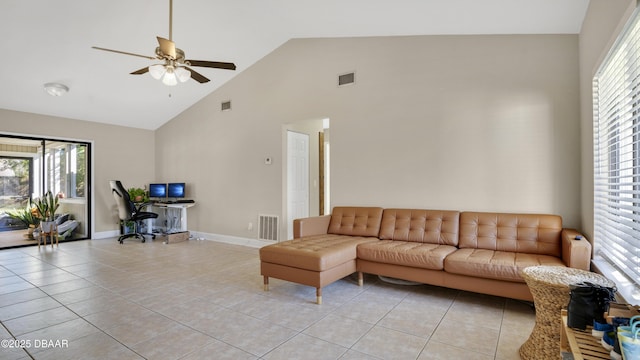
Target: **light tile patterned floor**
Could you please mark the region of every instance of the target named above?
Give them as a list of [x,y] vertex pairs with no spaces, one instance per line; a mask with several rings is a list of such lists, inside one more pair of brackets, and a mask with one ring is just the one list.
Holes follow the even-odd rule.
[[365,286],[358,288],[356,276],[346,278],[323,289],[323,305],[315,305],[315,288],[272,279],[269,292],[263,292],[257,249],[208,241],[190,241],[166,245],[158,241],[144,243],[128,241],[122,246],[114,239],[65,243],[54,249],[21,248],[0,251],[0,340],[14,339],[29,347],[22,349],[8,348],[6,340],[0,350],[0,359],[362,359],[519,359],[517,349],[527,338],[534,324],[534,313],[529,305],[517,301],[425,285],[413,286],[388,284],[373,276],[365,276]]

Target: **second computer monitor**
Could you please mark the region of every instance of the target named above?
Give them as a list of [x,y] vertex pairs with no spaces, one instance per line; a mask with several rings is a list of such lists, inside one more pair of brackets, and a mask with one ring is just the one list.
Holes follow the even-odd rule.
[[163,198],[167,197],[167,184],[161,183],[151,183],[153,184],[149,184],[149,197],[152,198]]
[[168,183],[167,186],[167,197],[172,198],[184,198],[185,196],[185,183]]

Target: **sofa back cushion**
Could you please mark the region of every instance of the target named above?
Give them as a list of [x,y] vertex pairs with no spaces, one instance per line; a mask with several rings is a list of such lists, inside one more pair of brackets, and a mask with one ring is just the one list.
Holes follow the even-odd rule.
[[382,221],[379,238],[383,240],[394,240],[427,243],[433,244],[450,245],[454,246],[458,245],[459,225],[459,211],[422,210],[414,209],[385,209],[383,213]]
[[561,243],[562,221],[561,217],[556,215],[526,214],[498,213],[468,212],[462,212],[460,216],[460,231],[459,248],[471,248],[545,255],[561,256]]
[[327,233],[332,234],[356,236],[377,237],[379,233],[383,209],[379,207],[335,207],[332,212],[331,217]]

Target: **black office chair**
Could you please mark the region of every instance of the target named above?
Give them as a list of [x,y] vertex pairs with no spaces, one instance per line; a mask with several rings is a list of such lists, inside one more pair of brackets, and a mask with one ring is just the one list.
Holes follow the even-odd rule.
[[151,212],[145,212],[140,210],[148,204],[140,204],[137,208],[130,198],[128,192],[118,180],[111,180],[110,185],[113,195],[117,202],[119,218],[123,227],[124,227],[126,222],[133,222],[134,226],[134,233],[122,234],[118,240],[122,245],[124,239],[134,237],[140,239],[145,243],[145,239],[144,235],[151,235],[154,240],[156,235],[152,233],[140,233],[139,230],[140,221],[153,218],[157,218],[158,214]]

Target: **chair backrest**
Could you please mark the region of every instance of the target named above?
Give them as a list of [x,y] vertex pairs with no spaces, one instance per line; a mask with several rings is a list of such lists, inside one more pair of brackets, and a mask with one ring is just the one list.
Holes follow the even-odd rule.
[[109,181],[112,192],[117,204],[119,219],[125,221],[130,220],[135,210],[135,208],[131,201],[127,190],[123,186],[120,181],[116,180],[111,180]]

